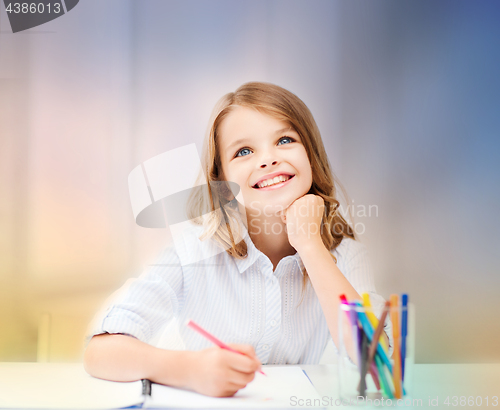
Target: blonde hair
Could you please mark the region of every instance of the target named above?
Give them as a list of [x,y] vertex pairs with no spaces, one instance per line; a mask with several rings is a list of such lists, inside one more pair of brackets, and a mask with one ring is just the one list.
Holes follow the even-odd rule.
[[218,142],[218,131],[221,124],[235,107],[247,107],[286,122],[298,133],[311,163],[313,181],[308,193],[322,196],[325,205],[321,233],[322,240],[325,246],[332,251],[339,245],[344,237],[355,239],[354,231],[338,211],[339,203],[336,196],[336,184],[346,194],[342,187],[331,171],[319,130],[311,113],[305,104],[294,94],[276,85],[258,82],[249,82],[241,86],[233,93],[228,93],[219,100],[212,114],[205,143],[202,162],[209,191],[194,190],[190,202],[189,216],[194,222],[205,225],[204,233],[200,239],[204,239],[210,237],[222,245],[231,256],[241,259],[247,257],[247,245],[242,238],[237,204],[230,185],[224,181]]

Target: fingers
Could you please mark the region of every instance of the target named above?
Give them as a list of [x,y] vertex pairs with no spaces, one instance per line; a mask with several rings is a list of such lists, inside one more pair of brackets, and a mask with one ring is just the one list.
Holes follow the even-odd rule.
[[323,214],[324,203],[324,199],[321,196],[317,195],[309,194],[304,196],[304,198],[307,202],[306,203],[311,205],[313,210],[314,214],[320,216]]
[[226,375],[226,377],[213,381],[208,381],[202,384],[199,389],[194,389],[203,394],[215,397],[228,397],[232,396],[239,390],[245,387],[252,380],[238,380],[236,375]]
[[324,206],[324,200],[321,196],[312,194],[307,194],[295,200],[283,213],[285,217],[288,212],[292,212],[292,215],[309,216],[322,215]]
[[286,224],[286,214],[288,209],[291,204],[289,204],[289,205],[278,212],[278,214],[280,217],[282,221],[282,222]]
[[255,377],[255,371],[249,373],[245,373],[238,371],[236,371],[231,369],[229,373],[227,378],[227,382],[230,383],[235,386],[239,389],[243,388],[249,383],[253,381]]
[[[206,395],[217,397],[221,397],[232,396],[239,390],[243,388],[255,378],[255,372],[262,366],[259,361],[252,346],[248,345],[231,344],[230,347],[242,354],[214,347],[202,350],[195,353],[194,368],[192,373],[192,377],[188,382],[187,387]],[[205,364],[200,367],[200,363]]]
[[282,212],[284,213],[281,213],[281,216],[280,214],[282,222],[286,224],[286,212]]
[[254,348],[250,345],[231,344],[228,346],[243,354],[238,354],[227,351],[231,354],[230,368],[242,373],[253,374],[261,368],[261,364],[255,353]]
[[[213,373],[212,386],[207,394],[222,397],[232,396],[239,390],[247,386],[247,384],[253,381],[255,377],[255,371],[261,364],[255,359],[248,356],[220,349],[220,360],[217,371]],[[242,347],[237,345],[232,345],[231,348]]]
[[243,385],[232,383],[226,383],[224,386],[219,389],[214,389],[213,391],[206,393],[209,395],[216,397],[230,397],[234,395],[238,391],[246,386],[247,385]]
[[312,194],[307,194],[301,197],[300,197],[291,203],[286,207],[278,213],[283,223],[287,224],[287,214],[290,210],[294,216],[298,214],[300,208],[301,215],[308,216],[312,216],[317,215],[322,216],[323,212],[324,204],[324,200],[321,196]]

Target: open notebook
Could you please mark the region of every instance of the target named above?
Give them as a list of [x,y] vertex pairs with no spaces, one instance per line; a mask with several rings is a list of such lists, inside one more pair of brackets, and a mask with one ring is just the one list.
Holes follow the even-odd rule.
[[134,406],[148,408],[297,408],[297,400],[302,399],[311,408],[311,404],[321,403],[320,397],[306,375],[298,366],[264,367],[267,377],[257,373],[254,381],[231,398],[214,398],[187,391],[156,384],[151,384],[151,395],[146,394],[142,381],[126,383],[112,382],[96,379],[85,373],[82,364],[0,363],[0,408],[18,409],[22,408],[41,409],[114,409]]

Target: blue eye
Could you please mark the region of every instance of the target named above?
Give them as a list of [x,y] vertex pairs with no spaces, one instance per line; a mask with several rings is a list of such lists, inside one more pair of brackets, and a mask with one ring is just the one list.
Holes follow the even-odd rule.
[[278,141],[278,145],[288,144],[294,142],[294,140],[290,137],[283,137]]
[[251,153],[250,149],[246,148],[243,148],[236,153],[235,157],[240,157],[248,155]]

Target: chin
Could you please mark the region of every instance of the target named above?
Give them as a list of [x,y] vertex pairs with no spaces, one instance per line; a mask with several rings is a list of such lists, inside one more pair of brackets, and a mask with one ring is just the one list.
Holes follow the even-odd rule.
[[296,200],[307,194],[311,187],[307,189],[301,189],[297,196],[297,189],[294,189],[295,193],[290,192],[290,190],[278,190],[273,193],[268,193],[271,195],[255,195],[255,191],[251,192],[243,193],[245,203],[245,207],[263,213],[268,216],[279,215],[284,210],[285,210]]
[[261,211],[263,215],[268,216],[278,216],[292,204],[297,198],[293,197],[287,198],[282,197],[277,201],[260,201],[254,200],[252,208]]

